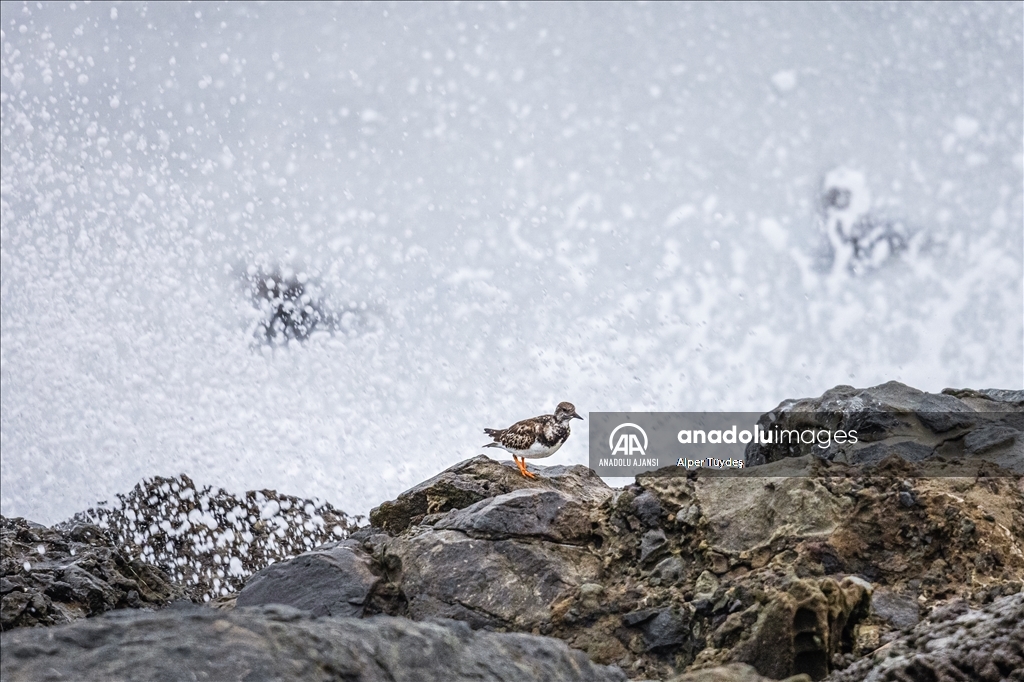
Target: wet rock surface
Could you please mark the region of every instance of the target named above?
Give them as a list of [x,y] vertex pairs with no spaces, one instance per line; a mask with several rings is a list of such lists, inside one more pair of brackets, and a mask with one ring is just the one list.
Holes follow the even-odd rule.
[[377,682],[474,680],[500,682],[561,680],[587,682],[618,682],[626,679],[621,670],[594,664],[582,653],[557,640],[517,633],[474,631],[464,623],[450,621],[428,623],[385,617],[366,620],[350,618],[315,618],[290,608],[277,606],[224,612],[197,606],[151,613],[130,611],[51,629],[23,629],[4,635],[0,671],[5,682],[69,679],[86,681],[131,680],[138,682],[193,679],[220,680],[279,680]]
[[183,590],[174,584],[166,572],[124,552],[103,529],[88,523],[75,523],[63,528],[50,528],[18,518],[0,517],[0,597],[0,628],[4,631],[19,627],[60,624],[120,608],[157,608],[183,595]]
[[[629,678],[687,681],[861,679],[845,672],[882,669],[881,659],[897,649],[908,663],[878,680],[956,679],[914,673],[964,664],[960,658],[920,659],[950,646],[968,656],[968,639],[916,634],[946,624],[944,603],[961,616],[1007,604],[1012,612],[1024,584],[1024,479],[1000,465],[1013,450],[990,449],[1003,459],[981,462],[946,460],[942,476],[921,476],[915,452],[934,454],[936,432],[962,445],[970,434],[982,433],[985,443],[1005,441],[971,425],[978,408],[997,401],[1008,414],[1024,407],[1016,392],[960,391],[933,396],[890,383],[855,394],[840,386],[816,402],[886,399],[885,410],[856,417],[867,433],[879,435],[854,460],[790,452],[738,476],[676,475],[675,468],[642,474],[633,485],[613,490],[586,467],[535,467],[538,479],[525,479],[512,464],[479,456],[460,463],[373,510],[370,525],[304,553],[301,529],[287,524],[297,541],[286,546],[299,555],[259,569],[237,596],[238,606],[284,604],[308,614],[370,618],[381,614],[423,623],[456,621],[473,630],[547,636],[585,654],[594,664],[618,666]],[[1014,628],[989,654],[1012,662],[1020,640]],[[893,440],[913,412],[913,428]],[[985,638],[998,629],[987,625],[977,631]],[[918,409],[922,405],[938,405],[946,411]],[[1012,418],[996,426],[1014,428]]]

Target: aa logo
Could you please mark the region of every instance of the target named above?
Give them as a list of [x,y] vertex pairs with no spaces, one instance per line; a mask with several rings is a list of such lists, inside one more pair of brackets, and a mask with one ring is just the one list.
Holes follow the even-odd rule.
[[648,445],[648,437],[644,430],[638,425],[631,423],[623,423],[616,427],[609,436],[609,446],[612,456],[618,455],[633,456],[645,456]]

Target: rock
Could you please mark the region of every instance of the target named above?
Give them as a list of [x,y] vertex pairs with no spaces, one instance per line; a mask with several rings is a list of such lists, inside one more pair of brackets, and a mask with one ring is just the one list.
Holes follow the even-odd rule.
[[[964,443],[989,427],[1024,428],[1024,407],[996,393],[925,394],[895,383],[872,389],[835,388],[820,399],[785,402],[771,418],[813,424],[817,413],[793,411],[796,404],[840,407],[839,422],[865,429],[864,445],[856,450],[831,449],[825,457],[795,451],[731,477],[701,473],[678,477],[675,467],[638,476],[634,485],[614,491],[584,467],[537,467],[539,479],[526,479],[512,466],[480,456],[459,464],[374,510],[371,526],[258,572],[236,599],[241,614],[249,603],[286,602],[303,608],[260,607],[281,622],[313,623],[309,613],[360,615],[370,623],[377,613],[451,627],[472,638],[469,628],[550,635],[589,655],[595,663],[620,665],[633,678],[666,679],[684,672],[693,679],[731,679],[736,676],[819,679],[894,648],[921,608],[959,596],[967,599],[952,618],[1019,591],[1024,583],[1024,480],[1000,468],[1019,441],[993,447],[961,464],[928,458],[963,455]],[[35,606],[13,574],[3,576],[4,610],[24,612]],[[303,630],[309,660],[323,661],[319,636]],[[919,459],[957,475],[921,477]],[[363,633],[359,651],[371,651],[379,635]],[[72,582],[86,595],[92,578],[75,574]],[[325,667],[337,678],[363,669]],[[210,604],[230,609],[233,598],[220,595]],[[197,509],[215,512],[212,502],[199,500]],[[1002,410],[1002,421],[978,421]],[[232,629],[241,639],[264,637]],[[242,627],[228,618],[222,628]],[[856,411],[867,403],[881,409]],[[124,604],[137,603],[129,591]]]
[[885,680],[931,680],[935,682],[959,682],[963,680],[990,682],[1019,679],[1024,666],[1024,592],[998,598],[980,609],[970,608],[964,601],[956,601],[933,612],[909,632],[842,670],[833,673],[827,678],[831,682],[881,682]]
[[970,432],[964,439],[964,447],[967,454],[978,455],[1003,447],[1012,445],[1020,434],[1020,430],[1005,426],[991,425]]
[[[671,678],[666,682],[775,682],[774,680],[761,676],[756,669],[749,665],[741,663],[733,663],[728,665],[684,673]],[[811,682],[811,678],[804,674],[788,677],[781,682]]]
[[157,608],[184,594],[163,570],[126,555],[104,530],[92,524],[77,523],[51,529],[22,519],[0,517],[0,592],[2,596],[0,607],[0,629],[5,631],[18,627],[61,624],[120,608]]
[[371,559],[352,540],[322,547],[289,560],[273,564],[252,576],[238,595],[236,603],[238,607],[268,604],[281,604],[307,611],[314,615],[327,615],[357,617],[362,616],[368,597],[380,579],[373,573]]
[[77,515],[70,523],[94,523],[107,531],[115,544],[128,554],[165,569],[179,585],[186,586],[190,599],[204,601],[238,592],[248,576],[277,561],[284,560],[322,544],[346,538],[359,522],[325,502],[302,499],[268,490],[247,492],[243,498],[209,486],[199,487],[186,475],[171,478],[156,477],[142,481],[128,495],[118,495],[118,502],[110,507],[102,506]]
[[584,583],[597,583],[601,574],[601,560],[585,548],[553,543],[531,543],[513,539],[499,540],[477,539],[453,530],[437,530],[388,540],[383,549],[401,567],[393,576],[407,602],[400,613],[418,620],[434,618],[452,618],[465,621],[474,627],[505,628],[528,631],[545,626],[549,628],[558,602],[570,598]]
[[660,524],[661,516],[663,511],[660,503],[657,497],[648,492],[644,492],[633,499],[630,506],[632,511],[645,527],[652,528],[657,528]]
[[685,569],[682,562],[678,557],[670,556],[660,561],[651,572],[651,577],[658,580],[663,585],[670,586],[678,584],[685,574]]
[[623,682],[626,678],[620,669],[593,664],[584,654],[555,639],[518,633],[474,632],[464,624],[453,622],[417,623],[401,618],[377,617],[367,620],[347,618],[313,618],[281,606],[224,611],[196,607],[166,610],[158,613],[127,612],[117,617],[102,617],[52,629],[21,629],[1,635],[0,673],[6,682],[33,682],[44,679],[106,680],[125,679],[141,682],[175,679],[320,680],[350,680],[354,682],[378,682],[476,680],[485,681],[572,680],[602,682]]
[[676,647],[687,642],[689,638],[688,624],[690,613],[676,608],[665,607],[658,610],[654,617],[644,623],[642,627],[647,651],[659,649],[666,647]]
[[778,679],[798,674],[807,674],[813,681],[822,679],[829,673],[832,656],[841,651],[844,637],[850,637],[848,626],[868,613],[869,596],[860,583],[847,580],[839,583],[827,578],[816,583],[808,580],[793,581],[775,594],[761,611],[748,639],[736,645],[735,659],[753,665],[761,674]]
[[433,525],[437,530],[448,529],[462,531],[472,536],[493,539],[534,536],[557,542],[581,542],[589,537],[591,530],[588,512],[584,506],[557,490],[529,488],[515,491],[480,501],[463,509],[451,512]]
[[889,623],[894,627],[901,630],[909,629],[919,622],[919,608],[916,598],[908,595],[903,595],[887,590],[876,590],[871,597],[871,614]]
[[591,469],[579,465],[571,467],[536,467],[543,474],[540,478],[531,480],[522,476],[515,467],[498,463],[483,454],[455,465],[434,477],[401,494],[396,500],[383,503],[370,512],[370,521],[373,526],[391,533],[399,533],[428,515],[467,507],[484,499],[498,496],[522,489],[553,488],[569,495],[572,499],[591,501],[596,497],[603,499],[611,495],[611,491]]
[[940,462],[965,463],[966,458],[979,458],[1008,469],[1016,475],[1024,474],[1024,403],[1022,391],[976,391],[947,389],[941,394],[930,394],[893,381],[863,390],[843,385],[828,390],[819,398],[786,401],[759,419],[762,429],[857,431],[857,443],[847,439],[843,444],[830,440],[826,450],[813,443],[794,443],[778,438],[771,444],[750,443],[746,449],[747,466],[764,465],[787,457],[816,456],[830,461],[851,464],[876,464],[891,456],[922,464],[921,473],[930,472],[934,475],[954,475],[932,466]]
[[667,542],[665,532],[660,529],[653,529],[644,534],[641,541],[640,556],[640,560],[641,564],[645,564],[653,557],[657,557],[665,546]]
[[719,586],[719,581],[716,575],[707,569],[701,572],[694,585],[694,595],[695,599],[703,598],[706,599],[712,599]]
[[959,389],[945,388],[941,393],[959,398],[979,411],[999,411],[999,409],[993,409],[993,404],[1004,403],[1009,407],[1024,408],[1024,390],[990,389]]
[[812,473],[810,456],[770,464],[762,467],[764,476],[773,478],[725,477],[698,478],[693,484],[684,478],[647,475],[638,476],[638,481],[652,493],[666,500],[680,496],[680,487],[699,500],[710,543],[723,554],[745,551],[770,543],[777,537],[799,537],[827,535],[835,530],[849,514],[854,505],[853,500],[835,495],[818,479],[807,475]]

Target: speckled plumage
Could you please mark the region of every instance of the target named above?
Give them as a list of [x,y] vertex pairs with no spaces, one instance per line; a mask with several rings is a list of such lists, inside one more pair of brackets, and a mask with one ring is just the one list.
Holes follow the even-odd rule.
[[536,477],[525,469],[525,458],[544,458],[552,455],[561,447],[570,435],[570,420],[574,418],[583,419],[576,413],[574,405],[563,401],[556,407],[555,414],[543,415],[520,421],[505,429],[493,429],[485,428],[484,432],[495,441],[484,446],[501,448],[511,453],[513,458],[523,475],[531,478]]

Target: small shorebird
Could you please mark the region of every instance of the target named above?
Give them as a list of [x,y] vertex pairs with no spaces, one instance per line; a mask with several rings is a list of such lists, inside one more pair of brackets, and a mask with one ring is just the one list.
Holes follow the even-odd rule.
[[482,447],[499,447],[511,453],[521,473],[530,479],[537,476],[526,469],[525,459],[545,458],[555,453],[564,443],[570,435],[570,419],[584,419],[576,413],[574,405],[568,402],[561,402],[557,406],[553,415],[543,415],[520,421],[505,429],[493,429],[485,428],[484,432],[495,441]]

